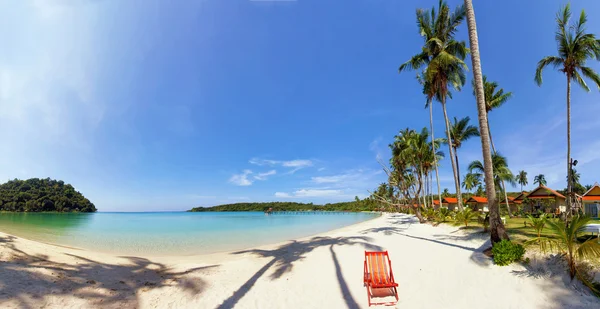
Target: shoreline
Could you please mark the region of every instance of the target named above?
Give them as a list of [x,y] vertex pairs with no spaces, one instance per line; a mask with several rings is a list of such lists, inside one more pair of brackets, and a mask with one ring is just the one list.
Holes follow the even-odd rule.
[[389,251],[400,299],[397,308],[473,308],[485,303],[492,309],[514,308],[571,309],[600,307],[600,301],[575,282],[570,282],[567,271],[551,259],[532,260],[531,265],[514,264],[503,267],[495,265],[481,252],[489,241],[489,234],[467,233],[455,227],[419,224],[414,216],[386,213],[372,219],[329,231],[287,241],[233,251],[191,256],[131,257],[58,247],[0,233],[0,308],[205,308],[212,309],[233,308],[389,308],[368,305],[363,280],[364,251]]
[[[379,214],[378,215],[368,219],[348,225],[317,233],[291,239],[263,244],[246,246],[231,250],[224,250],[206,253],[194,254],[155,255],[149,254],[139,254],[127,255],[129,256],[133,256],[141,258],[157,258],[161,259],[198,257],[222,254],[230,254],[234,252],[251,249],[255,249],[267,247],[284,244],[291,241],[308,239],[309,238],[323,234],[333,232],[374,220],[382,217],[386,213],[380,212],[362,212],[365,213]],[[55,243],[32,239],[22,236],[12,234],[0,231],[0,237],[6,236],[54,247],[80,251],[83,252],[96,253],[118,257],[124,255],[120,253],[99,250],[95,250],[74,246],[72,246]]]

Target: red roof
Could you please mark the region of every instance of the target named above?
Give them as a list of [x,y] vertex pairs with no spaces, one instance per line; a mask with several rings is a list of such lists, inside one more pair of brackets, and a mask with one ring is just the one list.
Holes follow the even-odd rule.
[[581,197],[582,200],[585,201],[600,201],[600,196],[585,196]]
[[488,203],[487,198],[481,197],[473,196],[467,200],[467,202],[471,202],[484,203]]
[[[532,199],[530,198],[535,198],[539,199],[548,198],[552,196],[553,195],[556,197],[564,198],[566,197],[556,191],[545,186],[539,186],[539,187],[529,193],[526,197]],[[530,196],[540,190],[542,189],[546,190],[547,195],[537,196]]]
[[457,198],[451,197],[446,197],[442,199],[443,201],[444,202],[452,204],[454,204],[458,203],[458,202]]
[[515,202],[523,200],[524,198],[529,192],[525,191],[522,191],[521,194],[519,194],[515,199],[514,198]]

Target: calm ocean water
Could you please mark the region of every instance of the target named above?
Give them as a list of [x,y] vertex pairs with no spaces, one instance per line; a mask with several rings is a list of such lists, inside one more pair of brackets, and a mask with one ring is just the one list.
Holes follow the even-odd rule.
[[349,225],[376,217],[378,214],[366,213],[292,215],[266,215],[260,212],[189,213],[185,212],[123,213],[101,212],[88,214],[34,213],[0,213],[0,231],[33,240],[105,252],[127,255],[183,255],[200,254],[240,249],[303,237]]

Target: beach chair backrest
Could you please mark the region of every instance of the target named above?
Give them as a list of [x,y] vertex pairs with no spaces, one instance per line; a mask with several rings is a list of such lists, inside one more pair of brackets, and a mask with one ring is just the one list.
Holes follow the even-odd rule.
[[370,275],[370,279],[373,284],[380,285],[389,283],[390,281],[388,265],[388,261],[389,257],[387,251],[383,252],[365,252],[369,271]]

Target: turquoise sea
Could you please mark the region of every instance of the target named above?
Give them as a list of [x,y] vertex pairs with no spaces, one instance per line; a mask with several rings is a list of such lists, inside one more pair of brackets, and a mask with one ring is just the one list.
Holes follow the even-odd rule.
[[123,255],[186,255],[201,254],[241,249],[308,236],[364,221],[379,216],[373,213],[303,214],[284,214],[266,215],[261,212],[232,212],[210,213],[170,212],[120,213],[100,212],[98,213],[0,213],[0,231],[32,240],[55,244]]

